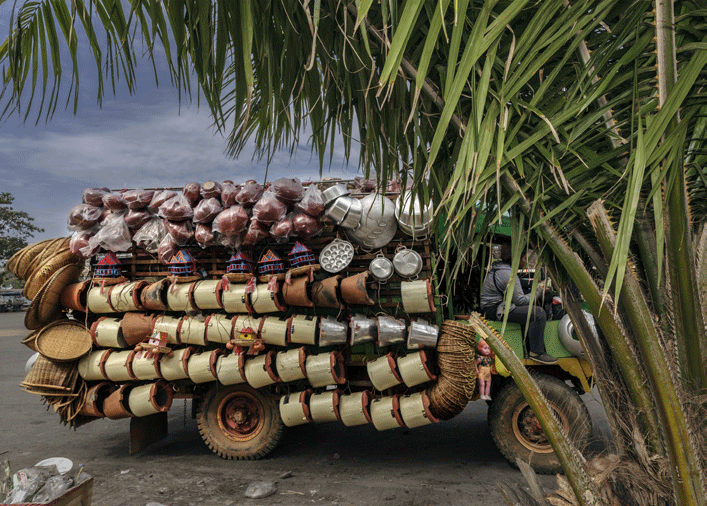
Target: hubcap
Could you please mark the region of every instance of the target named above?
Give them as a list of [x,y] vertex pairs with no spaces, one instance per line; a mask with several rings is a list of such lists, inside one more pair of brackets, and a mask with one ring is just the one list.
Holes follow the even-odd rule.
[[[553,449],[539,421],[530,407],[527,402],[522,402],[515,409],[512,416],[512,426],[514,434],[518,441],[526,448],[536,453],[552,453]],[[551,408],[560,422],[561,426],[567,431],[569,426],[568,420],[563,412],[554,404],[550,403]]]
[[219,426],[222,431],[229,439],[241,442],[249,440],[256,436],[262,428],[264,421],[264,412],[261,404],[254,396],[247,392],[233,392],[222,400],[219,405],[217,413]]

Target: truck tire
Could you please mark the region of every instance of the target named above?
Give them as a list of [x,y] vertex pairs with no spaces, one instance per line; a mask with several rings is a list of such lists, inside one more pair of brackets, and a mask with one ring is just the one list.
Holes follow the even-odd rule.
[[[542,474],[554,474],[562,471],[561,466],[535,415],[515,383],[511,380],[506,383],[494,397],[488,412],[488,421],[492,437],[498,449],[513,466],[517,467],[516,458],[529,463],[536,472]],[[551,376],[536,374],[535,379],[561,424],[570,435],[571,440],[580,451],[588,442],[592,432],[592,425],[588,410],[578,394],[564,382]]]
[[258,390],[244,384],[225,386],[214,384],[203,397],[199,403],[196,417],[200,434],[207,445],[213,452],[225,459],[248,460],[256,460],[265,456],[276,447],[283,434],[283,423],[280,416],[278,404],[273,395],[266,391]]

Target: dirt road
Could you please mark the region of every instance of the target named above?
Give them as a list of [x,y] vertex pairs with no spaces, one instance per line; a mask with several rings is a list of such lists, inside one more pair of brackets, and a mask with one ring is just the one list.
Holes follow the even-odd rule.
[[[225,461],[211,453],[199,436],[189,402],[176,399],[169,413],[169,436],[135,456],[128,455],[129,420],[97,420],[74,431],[60,424],[58,415],[46,409],[40,397],[26,393],[18,385],[24,376],[24,364],[33,352],[19,342],[28,333],[23,326],[24,313],[1,313],[0,319],[0,407],[2,414],[0,437],[0,458],[10,460],[13,472],[49,457],[67,457],[95,478],[93,506],[143,506],[151,501],[167,505],[290,505],[313,504],[358,505],[437,505],[492,506],[505,504],[497,486],[499,482],[512,486],[525,484],[522,474],[508,465],[493,445],[486,423],[486,404],[481,402],[471,403],[461,415],[452,420],[411,430],[399,429],[379,432],[371,425],[347,428],[341,423],[311,424],[288,429],[281,443],[269,457],[259,461]],[[263,499],[248,499],[244,494],[248,485],[257,480],[277,481],[277,493]],[[602,449],[601,440],[606,431],[600,407],[592,395],[584,395],[595,420],[595,449]],[[550,491],[554,486],[554,477],[545,476],[540,479]],[[279,479],[283,474],[291,472],[291,477]]]

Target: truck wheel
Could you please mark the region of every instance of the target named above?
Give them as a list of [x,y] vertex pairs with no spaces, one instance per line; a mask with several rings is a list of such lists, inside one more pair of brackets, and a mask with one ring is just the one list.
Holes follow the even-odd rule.
[[[534,470],[541,474],[555,474],[563,470],[539,422],[514,381],[508,381],[494,397],[488,412],[488,420],[492,437],[500,452],[514,467],[518,458],[529,463]],[[588,441],[592,431],[591,419],[588,410],[577,393],[563,381],[547,375],[536,375],[535,379],[561,424],[568,433],[572,442],[581,450]]]
[[247,385],[222,386],[215,384],[206,393],[199,404],[196,417],[200,434],[207,445],[213,452],[225,459],[248,460],[256,460],[265,456],[275,448],[283,434],[283,423],[280,416],[278,404],[274,397],[268,392],[257,390]]

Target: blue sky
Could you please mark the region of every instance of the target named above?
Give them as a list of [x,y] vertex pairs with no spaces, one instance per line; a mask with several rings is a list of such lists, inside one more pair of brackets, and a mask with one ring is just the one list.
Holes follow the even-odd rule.
[[[96,67],[92,58],[82,51],[80,58],[80,102],[75,116],[71,106],[64,110],[69,77],[64,79],[62,100],[52,120],[35,125],[36,115],[31,115],[26,124],[16,114],[0,122],[0,191],[9,191],[15,198],[13,208],[28,213],[45,232],[35,236],[34,240],[69,235],[65,220],[71,208],[80,202],[83,188],[107,186],[112,189],[173,186],[179,187],[188,182],[231,179],[237,182],[252,178],[261,181],[265,178],[266,164],[252,159],[253,149],[249,145],[236,161],[225,156],[226,140],[212,128],[208,108],[184,102],[180,106],[176,90],[170,86],[166,75],[161,76],[159,88],[155,85],[151,67],[146,59],[138,68],[138,91],[131,97],[120,84],[116,98],[110,92],[104,99],[102,109],[96,105]],[[267,174],[270,181],[284,176],[303,179],[319,179],[318,164],[308,145],[300,145],[291,159],[288,150],[277,152]],[[346,167],[342,146],[334,151],[332,166],[322,175],[326,177],[351,177],[356,174],[357,153],[352,154],[352,166]],[[0,4],[0,39],[6,39],[12,2]]]

